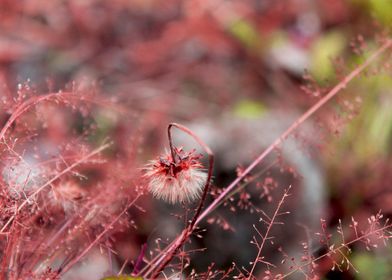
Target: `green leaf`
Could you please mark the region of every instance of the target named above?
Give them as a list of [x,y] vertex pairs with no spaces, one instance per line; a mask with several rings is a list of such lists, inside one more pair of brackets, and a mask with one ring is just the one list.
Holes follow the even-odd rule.
[[234,108],[234,114],[239,117],[244,118],[250,119],[253,118],[257,118],[263,115],[266,111],[266,107],[260,102],[249,100],[242,100],[237,103]]
[[260,36],[258,32],[254,26],[249,22],[245,20],[237,20],[236,22],[232,23],[232,24],[229,28],[230,33],[249,49],[257,49],[260,45]]
[[334,70],[331,59],[333,59],[340,55],[344,48],[346,43],[346,40],[342,33],[336,32],[332,32],[321,37],[314,43],[312,47],[311,54],[312,58],[311,73],[317,80],[322,81],[331,78],[334,74]]
[[383,280],[390,279],[392,272],[387,260],[367,253],[361,253],[353,256],[353,264],[359,272],[357,275],[357,279],[362,280]]
[[390,0],[371,0],[370,2],[372,13],[375,17],[378,20],[387,26],[391,26],[392,24],[392,1]]

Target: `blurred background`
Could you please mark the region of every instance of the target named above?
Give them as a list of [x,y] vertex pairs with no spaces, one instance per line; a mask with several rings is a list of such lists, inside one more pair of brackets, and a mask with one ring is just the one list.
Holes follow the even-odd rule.
[[[138,168],[164,151],[167,144],[165,128],[169,122],[179,122],[188,126],[211,146],[218,160],[214,173],[214,187],[218,190],[235,178],[240,167],[244,167],[357,63],[377,48],[378,41],[387,36],[392,24],[392,0],[288,0],[284,1],[244,0],[239,1],[207,0],[116,0],[24,1],[2,0],[0,6],[0,98],[7,98],[26,86],[31,87],[38,94],[67,90],[98,92],[103,101],[86,116],[81,113],[70,115],[60,113],[61,108],[45,111],[49,120],[46,137],[55,145],[65,142],[71,127],[80,134],[89,126],[89,143],[95,145],[106,138],[114,139],[114,152],[118,161],[132,161],[133,168]],[[392,213],[392,145],[392,78],[387,57],[354,81],[337,99],[322,110],[282,147],[278,152],[259,167],[261,174],[253,188],[263,186],[262,203],[251,190],[241,192],[230,202],[237,207],[233,215],[228,204],[208,221],[215,224],[197,245],[209,249],[192,257],[192,267],[204,272],[212,261],[222,268],[228,268],[233,260],[244,266],[255,257],[256,250],[248,244],[254,232],[251,225],[259,218],[246,207],[272,207],[281,196],[283,189],[293,184],[292,208],[297,209],[291,222],[296,229],[299,222],[316,231],[321,217],[325,219],[333,232],[340,218],[347,226],[352,216],[366,224],[366,218],[380,210],[388,216]],[[181,229],[182,220],[174,217],[182,208],[169,206],[146,195],[144,206],[148,211],[137,218],[138,228],[132,237],[118,235],[119,266],[125,258],[136,259],[142,243],[151,243],[157,236],[175,236]],[[392,279],[392,256],[390,248],[369,252],[353,246],[352,262],[359,271],[326,272],[330,264],[321,264],[325,279]],[[175,143],[191,147],[196,145],[182,135],[176,134]],[[293,244],[286,244],[289,252],[302,249],[290,249],[300,243],[302,232]],[[1,123],[7,119],[7,108],[2,108]],[[283,239],[288,239],[278,229],[275,234]],[[270,257],[278,258],[271,248]]]

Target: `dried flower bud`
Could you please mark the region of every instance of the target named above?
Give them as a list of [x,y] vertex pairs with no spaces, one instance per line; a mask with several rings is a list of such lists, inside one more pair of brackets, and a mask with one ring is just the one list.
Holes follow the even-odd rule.
[[192,201],[200,197],[203,187],[206,182],[207,176],[200,161],[201,155],[195,155],[193,151],[186,153],[180,148],[175,148],[174,153],[176,158],[174,161],[170,152],[150,162],[145,168],[145,173],[144,177],[148,180],[148,187],[150,192],[157,198],[162,199],[172,204]]

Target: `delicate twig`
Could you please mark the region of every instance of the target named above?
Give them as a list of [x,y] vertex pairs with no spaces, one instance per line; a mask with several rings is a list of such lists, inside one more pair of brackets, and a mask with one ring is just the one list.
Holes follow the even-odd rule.
[[271,230],[273,225],[275,224],[275,220],[278,215],[281,208],[285,200],[289,195],[290,194],[288,194],[291,188],[291,186],[289,186],[289,187],[284,193],[276,208],[276,209],[271,219],[268,223],[266,231],[264,235],[258,232],[260,236],[262,239],[261,245],[257,245],[258,249],[258,252],[256,257],[253,263],[252,267],[250,271],[247,279],[249,280],[252,278],[254,270],[255,270],[256,266],[260,259],[261,253],[264,247],[265,241],[269,238],[269,234]]
[[110,146],[110,142],[101,146],[71,165],[53,177],[44,184],[41,186],[36,190],[27,198],[22,202],[16,210],[15,214],[11,217],[8,220],[1,229],[0,232],[1,234],[15,218],[18,212],[22,210],[29,202],[31,198],[32,198],[42,191],[44,189],[49,186],[55,181],[59,178],[73,169],[88,159],[99,153]]
[[35,97],[33,97],[27,100],[17,107],[15,111],[13,113],[9,118],[3,127],[0,132],[0,141],[4,136],[5,134],[8,129],[18,117],[31,108],[32,106],[44,101],[49,100],[53,98],[59,98],[65,96],[69,96],[76,95],[75,93],[71,92],[62,92],[58,93],[52,93],[41,96]]
[[[341,254],[341,250],[348,247],[352,244],[363,240],[375,234],[377,234],[386,230],[390,228],[392,228],[392,224],[389,224],[377,229],[376,229],[359,236],[354,239],[331,250],[330,250],[326,253],[308,262],[301,264],[301,266],[297,267],[288,273],[284,275],[280,278],[278,279],[283,279],[288,277],[294,273],[302,268],[307,266],[310,265],[315,262],[331,255],[331,252],[334,253],[340,252]],[[387,238],[392,238],[388,236]]]
[[142,246],[141,251],[134,266],[133,273],[133,274],[137,274],[139,272],[140,268],[140,267],[142,264],[143,259],[145,254],[145,252],[147,248],[147,244],[145,242]]
[[115,217],[111,223],[107,226],[105,228],[95,239],[94,241],[90,243],[88,247],[80,254],[70,262],[61,270],[60,274],[64,274],[67,271],[76,263],[80,261],[80,259],[86,255],[94,245],[96,245],[99,240],[111,229],[125,213],[136,201],[140,196],[140,194],[138,194],[134,199],[134,200],[129,203],[117,217]]
[[123,264],[120,269],[118,273],[117,272],[117,276],[120,276],[123,272],[129,260],[128,261],[128,257],[123,263]]

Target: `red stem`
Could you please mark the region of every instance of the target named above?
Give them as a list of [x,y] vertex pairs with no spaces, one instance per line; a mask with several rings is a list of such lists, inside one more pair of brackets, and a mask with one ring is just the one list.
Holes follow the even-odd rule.
[[168,134],[169,144],[172,156],[174,162],[175,154],[172,139],[171,132],[171,128],[175,127],[181,130],[189,135],[196,140],[196,141],[205,151],[208,155],[209,161],[208,173],[202,196],[199,203],[194,216],[177,241],[166,254],[161,257],[158,262],[159,266],[152,275],[151,279],[157,278],[158,276],[172,259],[177,251],[185,242],[189,237],[195,228],[196,222],[200,214],[207,196],[211,180],[214,161],[214,156],[212,150],[196,135],[192,131],[186,127],[182,125],[175,123],[170,123],[168,127]]
[[190,228],[193,228],[196,222],[197,218],[200,214],[206,198],[208,193],[209,188],[212,176],[212,172],[214,161],[214,156],[212,150],[196,135],[189,129],[186,127],[180,124],[174,123],[170,123],[168,127],[168,135],[170,148],[173,159],[174,161],[174,153],[175,153],[172,140],[171,131],[171,127],[175,127],[181,130],[189,135],[196,140],[197,143],[204,149],[207,154],[209,159],[209,163],[207,179],[199,205],[192,220],[189,225]]
[[102,232],[83,250],[78,256],[71,261],[61,270],[60,275],[61,275],[68,271],[72,266],[80,261],[90,250],[93,246],[97,244],[102,237],[110,230],[113,228],[113,227],[133,204],[135,203],[140,196],[140,194],[134,198],[134,200],[127,204],[121,212],[114,218],[110,224],[106,226]]

